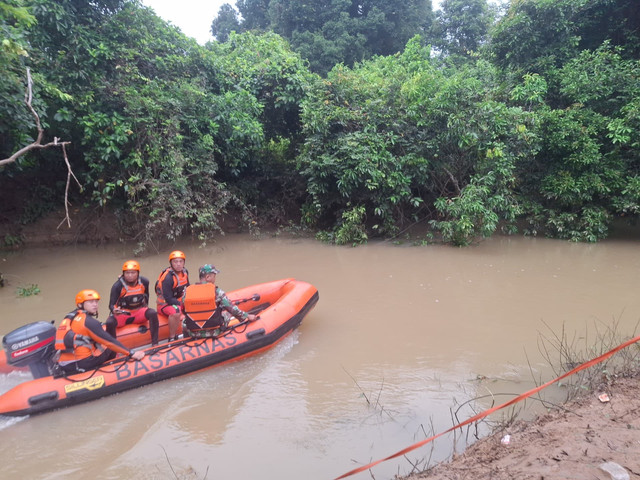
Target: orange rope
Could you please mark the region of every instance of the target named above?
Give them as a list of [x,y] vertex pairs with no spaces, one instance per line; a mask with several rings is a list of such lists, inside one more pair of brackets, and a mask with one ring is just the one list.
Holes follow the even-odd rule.
[[427,444],[439,437],[456,429],[484,418],[492,413],[516,403],[567,377],[601,362],[621,350],[636,342],[640,341],[640,336],[637,336],[602,355],[585,363],[558,377],[520,395],[507,402],[487,410],[476,415],[459,424],[452,427],[445,431],[407,447],[387,457],[357,468],[346,473],[334,479],[339,480],[355,474],[369,469],[385,461],[398,457]]

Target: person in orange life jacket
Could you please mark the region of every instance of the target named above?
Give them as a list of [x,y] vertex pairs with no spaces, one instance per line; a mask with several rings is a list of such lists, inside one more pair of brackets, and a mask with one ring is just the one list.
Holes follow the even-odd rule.
[[168,317],[169,335],[169,341],[177,339],[177,333],[178,327],[183,316],[181,302],[185,289],[190,283],[187,269],[185,267],[186,257],[184,253],[180,251],[172,251],[169,256],[170,267],[166,268],[160,275],[156,283],[155,287],[157,298],[157,311],[162,314]]
[[[208,283],[215,286],[215,306],[216,310],[210,319],[212,324],[218,323],[220,329],[217,333],[227,328],[232,315],[240,320],[254,321],[258,318],[256,315],[245,312],[231,301],[223,290],[215,284],[216,276],[220,271],[210,264],[204,264],[199,270],[200,284]],[[198,325],[186,317],[183,321],[184,328],[194,336],[208,336],[215,335],[215,330],[208,329],[211,333],[207,334],[206,323],[204,328],[200,329]]]
[[145,277],[140,275],[140,266],[138,262],[130,260],[123,263],[122,274],[112,286],[110,294],[109,307],[111,314],[106,321],[106,331],[116,338],[116,328],[132,323],[139,324],[148,322],[151,336],[151,342],[154,346],[158,344],[158,335],[159,325],[157,312],[147,307],[149,298],[149,280]]
[[73,311],[66,315],[56,332],[55,347],[60,353],[58,363],[65,372],[73,372],[79,370],[88,370],[93,369],[112,359],[119,353],[130,356],[136,360],[141,360],[146,354],[142,351],[134,352],[130,350],[103,329],[102,323],[97,320],[99,295],[95,290],[81,290],[75,298],[77,308]]

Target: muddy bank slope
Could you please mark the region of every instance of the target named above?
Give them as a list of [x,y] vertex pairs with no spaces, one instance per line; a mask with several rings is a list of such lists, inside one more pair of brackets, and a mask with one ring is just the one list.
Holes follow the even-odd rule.
[[[640,371],[625,378],[618,378],[573,402],[529,422],[516,422],[505,430],[477,442],[450,462],[438,465],[426,472],[409,476],[405,480],[429,479],[456,480],[583,480],[640,479]],[[505,435],[509,435],[509,443],[502,441]],[[623,468],[616,474],[616,467]]]

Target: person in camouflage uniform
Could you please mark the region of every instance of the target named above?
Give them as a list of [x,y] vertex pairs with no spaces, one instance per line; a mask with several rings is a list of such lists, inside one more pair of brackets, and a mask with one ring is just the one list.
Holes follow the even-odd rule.
[[204,264],[199,270],[200,284],[208,283],[215,286],[215,299],[216,309],[221,311],[222,323],[217,329],[209,329],[195,330],[188,325],[186,319],[183,323],[183,330],[186,335],[198,338],[217,336],[227,329],[233,317],[243,321],[255,321],[258,317],[242,310],[230,300],[226,294],[219,286],[215,284],[216,276],[220,271],[210,264]]

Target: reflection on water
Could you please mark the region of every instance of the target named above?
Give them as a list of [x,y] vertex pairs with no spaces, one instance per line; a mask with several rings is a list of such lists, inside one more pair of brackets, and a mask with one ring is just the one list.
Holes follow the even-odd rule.
[[[437,246],[420,247],[373,244],[357,248],[328,246],[308,239],[267,238],[258,241],[231,234],[204,248],[188,241],[175,246],[187,253],[187,267],[194,277],[200,264],[213,263],[220,269],[218,281],[224,290],[293,276],[316,285],[321,300],[295,333],[267,353],[239,362],[20,421],[0,419],[4,440],[0,449],[3,478],[81,479],[89,472],[97,479],[146,478],[191,478],[333,478],[357,466],[384,457],[451,426],[481,410],[500,403],[553,377],[538,347],[540,336],[564,330],[585,345],[595,340],[596,332],[615,324],[620,336],[631,337],[640,316],[640,300],[634,291],[640,276],[639,242],[630,239],[587,245],[532,238],[495,238],[466,249]],[[6,333],[29,321],[60,319],[72,308],[76,291],[90,287],[102,293],[101,319],[106,318],[106,298],[123,262],[131,256],[132,247],[118,245],[106,247],[68,247],[4,253],[0,267],[10,285],[0,290],[0,333]],[[444,437],[407,455],[413,463],[441,461],[474,437],[475,428]],[[412,470],[410,463],[402,457],[373,468],[376,479],[389,479]],[[167,263],[168,248],[160,254],[141,257],[142,272],[153,283]],[[42,293],[31,298],[17,298],[15,288],[37,283]],[[0,376],[0,390],[4,391],[17,382],[14,374]],[[561,388],[550,390],[552,399],[562,397]],[[352,478],[372,478],[367,471]],[[484,423],[478,433],[487,432]]]

